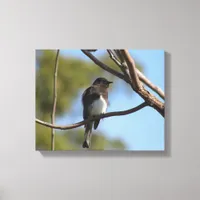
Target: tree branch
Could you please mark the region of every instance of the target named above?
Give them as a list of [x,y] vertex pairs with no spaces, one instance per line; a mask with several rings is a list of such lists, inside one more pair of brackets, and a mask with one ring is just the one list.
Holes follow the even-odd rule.
[[148,104],[145,102],[141,103],[143,104],[138,105],[138,106],[128,110],[122,111],[111,112],[99,115],[100,116],[96,116],[92,118],[82,121],[78,122],[77,123],[65,126],[61,126],[55,125],[42,121],[38,119],[35,120],[36,122],[37,123],[53,129],[67,130],[77,128],[86,124],[91,121],[101,119],[110,117],[114,116],[118,116],[130,114],[135,112],[147,106]]
[[[57,50],[56,58],[55,62],[54,73],[54,79],[53,94],[53,106],[51,118],[51,123],[54,124],[55,118],[56,107],[57,99],[57,77],[59,56],[59,50]],[[51,150],[53,151],[55,148],[55,131],[52,127],[51,134]]]
[[105,64],[103,63],[99,60],[91,53],[86,50],[81,50],[84,54],[90,58],[94,63],[106,71],[112,74],[125,81],[128,83],[130,82],[125,78],[125,77],[124,75],[117,71],[111,68]]
[[[164,112],[164,104],[160,101],[153,95],[148,91],[140,84],[136,86],[138,87],[132,87],[134,91],[140,95],[148,104],[150,106],[157,110],[164,118],[165,113]],[[132,79],[135,83],[135,84],[139,84],[136,82],[139,82],[139,79],[137,80],[134,79],[138,77],[136,75],[135,77],[136,71],[135,63],[133,59],[130,55],[127,50],[120,50],[126,61],[129,68]]]
[[126,62],[129,69],[130,74],[132,82],[132,87],[133,85],[134,89],[139,90],[137,89],[141,88],[141,84],[139,80],[137,72],[137,68],[136,68],[134,60],[132,59],[130,54],[129,54],[128,50],[120,50],[120,51]]
[[[164,92],[157,86],[152,83],[140,70],[136,68],[137,73],[140,80],[141,81],[145,84],[155,92],[164,100],[165,98]],[[124,74],[128,74],[127,75],[129,79],[129,75],[124,67],[124,66],[115,56],[111,50],[107,50],[109,54],[111,59],[118,65]],[[116,50],[114,51],[118,51],[120,50]]]

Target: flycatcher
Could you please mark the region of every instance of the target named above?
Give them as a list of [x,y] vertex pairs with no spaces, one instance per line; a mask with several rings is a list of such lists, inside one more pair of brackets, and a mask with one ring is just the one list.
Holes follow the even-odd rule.
[[[85,90],[82,96],[83,112],[83,119],[85,120],[91,117],[92,117],[105,113],[107,109],[108,105],[108,92],[109,84],[114,83],[106,79],[101,77],[99,78],[97,78],[90,87]],[[89,148],[90,146],[91,140],[92,128],[97,129],[97,128],[99,124],[100,120],[94,120],[96,121],[91,121],[87,124],[85,126],[84,143],[83,141],[82,147],[85,148]]]

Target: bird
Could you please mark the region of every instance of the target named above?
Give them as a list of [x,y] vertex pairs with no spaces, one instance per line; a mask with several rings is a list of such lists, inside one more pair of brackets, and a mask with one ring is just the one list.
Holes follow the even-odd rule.
[[[92,84],[92,85],[85,90],[82,95],[83,115],[83,119],[86,120],[89,118],[102,114],[106,113],[106,112],[108,105],[108,89],[110,84],[114,82],[106,80],[108,79],[102,77],[98,77]],[[93,127],[95,131],[99,125],[100,119],[97,120],[91,121],[86,124],[85,123],[84,129],[85,127],[84,140],[82,146],[84,148],[90,148],[91,142],[92,129]]]

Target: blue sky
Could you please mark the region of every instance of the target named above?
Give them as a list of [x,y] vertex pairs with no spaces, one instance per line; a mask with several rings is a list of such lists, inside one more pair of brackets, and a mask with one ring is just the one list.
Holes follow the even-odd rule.
[[[124,141],[127,145],[128,150],[144,151],[151,150],[164,150],[164,119],[158,112],[151,108],[147,107],[139,111],[129,115],[112,117],[103,119],[100,124],[98,128],[101,131],[109,138],[119,138]],[[164,50],[130,50],[130,52],[135,61],[139,63],[143,66],[143,71],[146,77],[148,77],[152,82],[158,86],[164,91]],[[131,108],[136,106],[143,102],[143,99],[141,98],[135,93],[130,90],[131,92],[128,93],[124,82],[118,79],[113,83],[113,89],[109,96],[110,105],[107,112],[123,110]],[[78,106],[73,106],[71,111],[76,113],[75,117],[68,115],[58,119],[57,124],[67,125],[65,123],[73,123],[82,120],[82,116],[81,93],[74,103],[74,105],[80,105]],[[72,56],[77,58],[89,60],[80,50],[61,50],[61,55],[66,56]],[[106,52],[103,50],[99,50],[93,54],[98,57]],[[149,89],[150,93],[151,92],[161,100],[158,95]]]

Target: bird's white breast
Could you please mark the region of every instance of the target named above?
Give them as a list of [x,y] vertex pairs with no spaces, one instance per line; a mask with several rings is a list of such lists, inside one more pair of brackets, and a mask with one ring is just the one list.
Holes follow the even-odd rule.
[[101,95],[100,97],[97,101],[96,99],[92,105],[91,114],[92,115],[97,115],[105,113],[107,108],[107,104],[103,97]]

